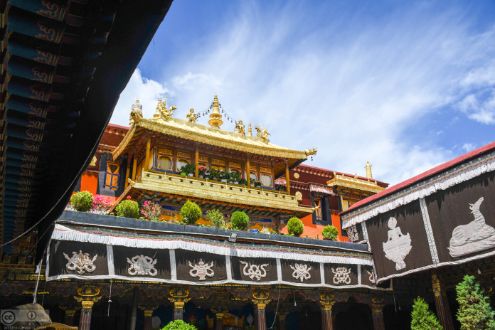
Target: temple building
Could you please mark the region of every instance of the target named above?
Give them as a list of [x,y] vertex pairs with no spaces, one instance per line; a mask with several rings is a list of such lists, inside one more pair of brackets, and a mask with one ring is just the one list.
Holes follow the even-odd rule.
[[[142,118],[142,109],[139,103],[134,104],[131,113],[131,127],[119,145],[112,153],[112,158],[107,161],[107,168],[114,173],[120,172],[125,186],[116,203],[129,196],[138,201],[148,200],[159,203],[165,211],[163,220],[178,219],[178,210],[186,200],[196,201],[205,210],[216,208],[227,214],[237,209],[241,208],[249,215],[253,225],[264,229],[277,231],[280,223],[292,216],[302,216],[313,213],[312,207],[300,206],[295,196],[291,194],[290,185],[284,190],[275,190],[274,179],[282,175],[290,181],[290,169],[303,161],[309,156],[315,154],[316,150],[297,151],[277,146],[269,142],[269,134],[266,129],[255,127],[256,134],[250,124],[247,128],[241,121],[237,121],[234,133],[222,129],[223,120],[219,100],[215,95],[209,111],[208,126],[197,123],[197,115],[191,109],[185,120],[173,118],[174,106],[168,107],[164,101],[159,101],[153,118],[148,119]],[[111,189],[119,189],[117,176],[114,181],[104,184]]]
[[[352,196],[329,184],[336,176],[345,174],[302,165],[316,150],[293,150],[271,144],[267,130],[237,121],[233,133],[222,129],[222,121],[227,118],[216,96],[210,109],[201,115],[190,110],[185,120],[172,117],[175,108],[160,100],[152,119],[143,118],[141,105],[137,102],[132,106],[130,128],[109,124],[89,165],[76,185],[76,191],[89,191],[112,205],[106,213],[111,213],[119,202],[129,198],[143,204],[146,200],[158,203],[163,210],[159,221],[147,221],[117,217],[99,212],[78,212],[68,209],[56,223],[46,255],[45,274],[34,274],[24,267],[3,274],[9,278],[9,285],[2,288],[6,304],[13,306],[29,300],[38,279],[43,284],[43,290],[36,291],[53,320],[85,328],[120,328],[128,327],[150,329],[159,327],[174,319],[184,319],[202,329],[265,329],[271,326],[280,329],[322,328],[327,329],[381,328],[385,325],[384,308],[392,303],[390,282],[376,286],[371,256],[365,245],[320,239],[322,225],[339,222],[335,219],[343,201]],[[180,223],[179,209],[188,199],[201,205],[203,214],[210,209],[219,209],[227,218],[235,210],[243,210],[250,216],[250,226],[246,232],[210,227],[204,216],[196,223],[201,226],[185,226]],[[319,226],[319,232],[299,237],[283,235],[287,219],[295,215]],[[382,185],[373,179],[347,175],[349,179],[374,187]],[[199,124],[197,119],[208,116],[208,125]]]

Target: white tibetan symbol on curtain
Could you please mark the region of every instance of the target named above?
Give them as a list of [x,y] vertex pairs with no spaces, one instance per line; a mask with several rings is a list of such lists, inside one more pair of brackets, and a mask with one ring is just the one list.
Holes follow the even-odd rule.
[[453,230],[448,249],[451,256],[453,257],[457,257],[495,247],[495,228],[492,227],[486,224],[484,216],[479,210],[481,205],[484,200],[484,197],[480,197],[474,204],[469,204],[469,208],[475,219],[465,225],[459,225]]
[[410,234],[402,234],[400,227],[397,227],[397,222],[396,218],[392,217],[388,219],[388,226],[389,228],[387,241],[383,243],[383,249],[386,258],[394,262],[396,270],[400,270],[406,268],[405,258],[410,252],[412,248]]

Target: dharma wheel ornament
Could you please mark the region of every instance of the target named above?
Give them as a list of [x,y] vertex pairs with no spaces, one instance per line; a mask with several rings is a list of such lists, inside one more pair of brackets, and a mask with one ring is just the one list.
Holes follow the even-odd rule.
[[208,123],[212,128],[219,129],[223,123],[222,114],[221,116],[220,110],[220,106],[218,98],[215,94],[212,105],[212,110],[210,114]]

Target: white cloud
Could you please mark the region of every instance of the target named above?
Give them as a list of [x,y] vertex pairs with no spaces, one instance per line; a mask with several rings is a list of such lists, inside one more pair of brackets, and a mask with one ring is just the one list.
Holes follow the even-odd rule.
[[468,152],[474,150],[476,147],[476,145],[472,143],[464,143],[461,147],[463,151]]
[[136,69],[129,81],[126,87],[122,92],[120,96],[112,117],[110,122],[128,126],[129,120],[129,115],[132,103],[133,104],[137,98],[143,106],[143,113],[145,117],[151,117],[155,110],[157,99],[166,97],[172,93],[162,84],[156,81],[149,79],[143,77],[139,69]]
[[[315,25],[316,18],[290,5],[281,10],[262,10],[252,3],[245,4],[240,13],[225,22],[207,40],[208,49],[189,49],[187,56],[177,56],[172,72],[167,72],[161,82],[147,81],[139,75],[134,84],[143,90],[128,86],[124,92],[129,98],[123,98],[119,105],[126,117],[133,97],[143,98],[141,91],[149,97],[166,92],[170,88],[173,103],[178,105],[178,116],[184,116],[187,109],[192,106],[201,111],[207,109],[214,94],[218,94],[225,110],[235,118],[268,127],[273,142],[287,147],[303,149],[315,146],[320,150],[313,164],[337,170],[363,174],[366,160],[373,161],[375,177],[394,183],[414,175],[452,157],[452,152],[433,144],[421,144],[410,140],[405,131],[413,126],[421,132],[421,119],[442,107],[459,101],[456,96],[461,89],[490,82],[492,77],[478,70],[489,62],[485,59],[494,48],[486,43],[494,33],[470,34],[462,12],[447,12],[431,14],[427,9],[408,10],[388,16],[384,24],[362,25],[359,13],[354,17],[332,15]],[[477,100],[466,99],[466,107],[474,106]],[[475,120],[480,120],[480,113],[468,115]],[[490,116],[485,114],[484,121],[491,121]]]
[[488,125],[495,124],[495,88],[490,90],[484,90],[476,92],[469,94],[462,99],[457,105],[459,109],[463,112],[471,119],[480,123]]

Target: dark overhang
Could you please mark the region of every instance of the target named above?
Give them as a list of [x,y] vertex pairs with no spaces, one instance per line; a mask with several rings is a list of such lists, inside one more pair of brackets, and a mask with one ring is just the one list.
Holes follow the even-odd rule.
[[[171,4],[172,0],[112,1],[80,0],[9,0],[0,3],[0,31],[3,35],[1,47],[2,70],[0,78],[0,126],[1,140],[0,179],[1,195],[0,214],[1,244],[8,242],[29,228],[35,227],[41,240],[39,246],[45,246],[44,241],[50,237],[51,224],[61,214],[80,175],[88,164],[121,93]],[[9,244],[3,251],[9,251]]]

